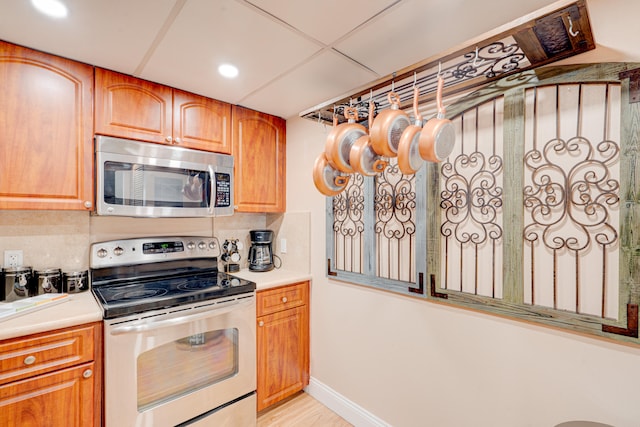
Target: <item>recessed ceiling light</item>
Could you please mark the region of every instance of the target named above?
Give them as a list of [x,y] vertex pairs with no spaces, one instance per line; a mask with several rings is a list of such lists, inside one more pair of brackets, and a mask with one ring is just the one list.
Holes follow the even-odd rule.
[[223,76],[227,78],[235,78],[238,74],[239,73],[238,68],[230,64],[223,64],[218,67],[218,72]]
[[68,12],[67,8],[61,1],[57,0],[31,0],[32,5],[38,10],[43,13],[51,17],[58,18],[62,18],[67,16]]

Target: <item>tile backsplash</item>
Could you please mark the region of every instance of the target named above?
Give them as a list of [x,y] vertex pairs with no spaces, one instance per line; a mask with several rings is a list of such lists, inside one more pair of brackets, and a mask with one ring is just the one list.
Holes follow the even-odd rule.
[[[277,214],[259,214],[237,213],[232,216],[211,218],[134,218],[93,216],[86,212],[66,211],[14,211],[0,210],[0,265],[2,265],[4,250],[23,250],[23,264],[37,269],[58,267],[64,270],[80,270],[89,268],[89,246],[95,242],[118,239],[151,236],[216,236],[222,245],[225,239],[237,238],[245,245],[241,252],[241,267],[246,268],[250,243],[248,230],[268,228],[274,230],[274,253],[282,259],[283,268],[304,272],[309,272],[309,260],[310,212],[300,212]],[[280,243],[282,238],[287,239],[287,253],[280,254]]]

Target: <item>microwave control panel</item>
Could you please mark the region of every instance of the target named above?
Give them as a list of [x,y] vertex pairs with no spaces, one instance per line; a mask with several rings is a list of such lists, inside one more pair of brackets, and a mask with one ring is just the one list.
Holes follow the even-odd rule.
[[215,207],[229,207],[231,204],[231,178],[230,174],[217,172],[215,174]]

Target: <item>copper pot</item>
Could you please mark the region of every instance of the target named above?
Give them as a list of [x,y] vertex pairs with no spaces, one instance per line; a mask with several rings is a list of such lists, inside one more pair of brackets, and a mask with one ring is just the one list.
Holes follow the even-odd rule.
[[413,110],[415,119],[414,124],[407,127],[404,131],[401,137],[398,148],[398,166],[403,174],[414,174],[424,163],[419,151],[419,144],[422,128],[422,117],[419,113],[418,108],[418,104],[419,92],[418,87],[414,86]]
[[391,157],[396,157],[400,138],[406,127],[410,125],[410,121],[408,115],[403,111],[399,110],[400,100],[398,96],[395,92],[389,92],[388,97],[391,108],[382,111],[369,128],[372,146],[376,153],[382,156]]
[[321,153],[316,159],[313,170],[313,179],[316,187],[324,196],[334,196],[340,193],[345,188],[349,181],[351,176],[342,174],[333,168],[329,163],[325,153]]
[[[354,170],[354,171],[366,176],[372,176],[383,171],[389,162],[373,150],[371,142],[370,134],[365,134],[357,139],[352,146],[350,154],[350,163]],[[369,106],[369,122],[370,128],[373,121],[374,115],[374,105],[373,101],[370,101]]]
[[366,128],[356,122],[358,116],[356,108],[351,107],[347,107],[344,114],[348,121],[347,123],[343,123],[336,126],[332,129],[327,139],[325,146],[325,152],[328,163],[336,170],[347,173],[352,173],[354,170],[350,163],[350,154],[352,146],[357,139],[367,133]]
[[445,109],[442,104],[442,92],[444,84],[444,79],[439,75],[438,80],[436,96],[437,116],[427,121],[421,133],[419,145],[419,151],[422,158],[432,162],[439,162],[447,158],[453,150],[455,143],[455,132],[454,127],[450,120],[445,118]]

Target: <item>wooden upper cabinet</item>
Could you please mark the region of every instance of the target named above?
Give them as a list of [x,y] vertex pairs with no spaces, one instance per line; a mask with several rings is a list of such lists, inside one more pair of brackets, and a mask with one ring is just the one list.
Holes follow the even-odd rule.
[[181,146],[196,149],[231,154],[231,105],[226,103],[180,90],[173,89],[173,134]]
[[286,208],[286,123],[284,119],[241,107],[234,106],[232,110],[233,134],[233,152],[235,163],[235,200],[236,210],[240,212],[284,212]]
[[172,88],[108,70],[96,68],[95,73],[96,92],[95,97],[95,133],[158,143],[170,142],[166,138],[172,138]]
[[33,209],[88,210],[92,208],[93,192],[93,135],[92,110],[93,66],[80,63],[0,41],[0,209]]
[[178,145],[182,147],[224,153],[231,153],[231,106],[226,103],[112,71],[96,68],[95,77],[96,86],[95,107],[95,133],[158,143]]

